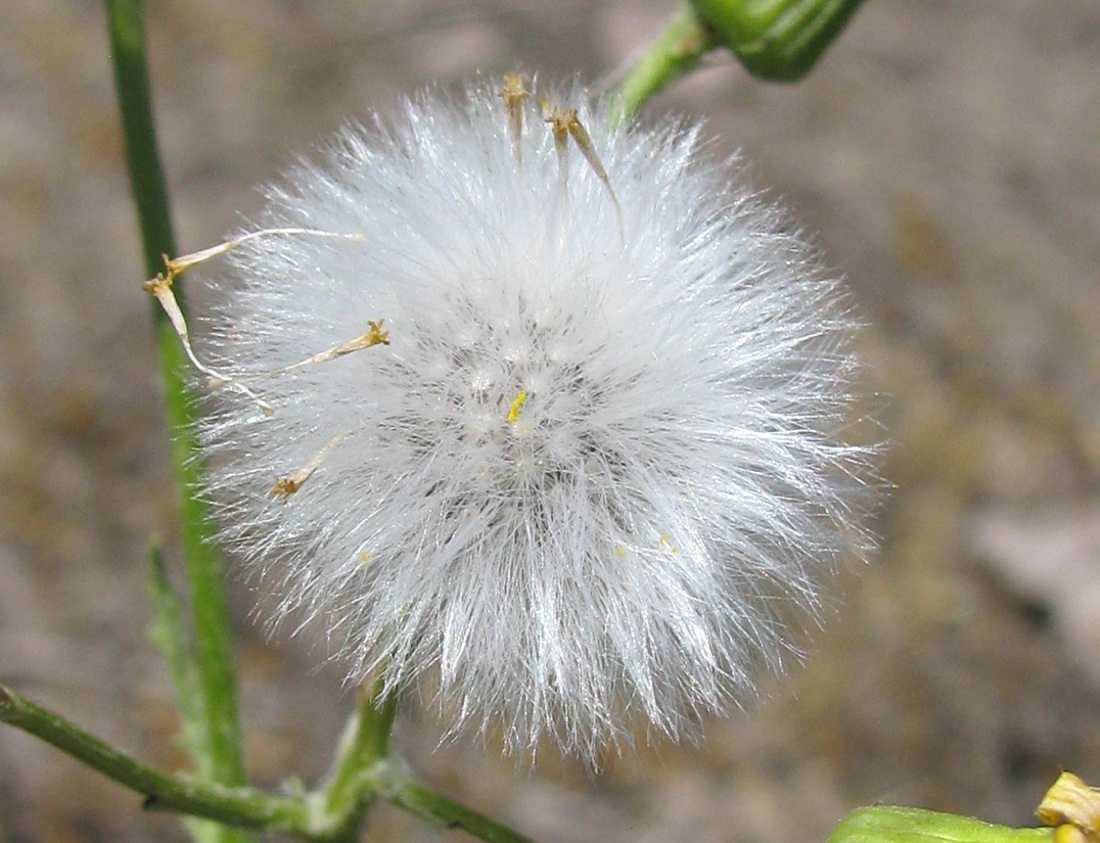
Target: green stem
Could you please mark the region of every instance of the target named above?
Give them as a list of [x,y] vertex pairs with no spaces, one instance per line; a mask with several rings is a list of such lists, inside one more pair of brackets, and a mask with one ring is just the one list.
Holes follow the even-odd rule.
[[339,742],[334,763],[325,787],[323,813],[335,819],[334,839],[352,839],[360,826],[374,794],[371,788],[373,768],[388,757],[389,741],[396,710],[396,699],[392,695],[386,699],[382,695],[382,685],[379,680],[369,694],[361,690],[356,708]]
[[472,835],[489,843],[532,843],[531,839],[511,829],[411,781],[407,781],[394,788],[384,791],[382,795],[392,804],[405,810],[430,823],[448,828],[460,828]]
[[186,779],[159,771],[146,765],[50,711],[0,685],[0,720],[37,737],[145,797],[144,805],[147,809],[189,814],[236,826],[279,829],[294,833],[308,823],[304,805],[294,800],[274,797],[252,788],[226,788],[216,784]]
[[38,738],[144,797],[144,808],[206,818],[229,826],[273,831],[316,843],[344,843],[355,840],[370,799],[378,796],[432,824],[462,829],[488,843],[533,843],[528,838],[419,785],[408,776],[404,763],[386,756],[389,735],[395,709],[393,701],[364,696],[342,743],[327,790],[295,796],[278,796],[250,787],[233,787],[172,775],[152,768],[47,709],[0,685],[0,720]]
[[[206,750],[209,777],[223,785],[243,785],[245,776],[238,715],[227,598],[222,560],[214,546],[208,509],[193,492],[200,487],[202,466],[196,456],[197,446],[192,426],[191,402],[183,375],[186,367],[180,342],[160,309],[154,306],[158,353],[163,376],[167,421],[173,433],[171,455],[179,489],[183,547],[192,613],[192,625],[205,718]],[[141,0],[106,0],[112,56],[133,193],[138,210],[147,279],[163,269],[163,256],[176,254],[169,213],[167,192],[156,141],[144,40]],[[177,286],[176,295],[182,306],[182,292]],[[199,761],[200,770],[207,765]]]
[[156,140],[144,40],[144,25],[140,0],[106,0],[112,59],[126,145],[126,151],[134,199],[138,210],[147,277],[151,277],[163,268],[163,254],[176,254],[167,196],[167,189]]
[[324,792],[324,805],[321,815],[327,818],[328,840],[341,842],[353,840],[372,798],[378,796],[432,824],[449,828],[461,828],[473,836],[492,843],[532,843],[529,839],[511,829],[430,790],[412,780],[402,760],[389,757],[388,745],[397,703],[393,696],[383,697],[383,685],[379,680],[369,694],[361,693],[356,710],[346,729]]
[[615,124],[634,115],[643,104],[667,84],[692,70],[706,53],[717,45],[710,31],[701,23],[689,3],[684,3],[655,42],[631,67],[618,85],[618,93],[612,119]]

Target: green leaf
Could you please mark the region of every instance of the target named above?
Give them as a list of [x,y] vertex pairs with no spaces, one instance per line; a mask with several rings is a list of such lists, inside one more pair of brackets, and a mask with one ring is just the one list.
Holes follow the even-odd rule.
[[203,702],[198,682],[197,668],[183,624],[179,601],[168,578],[160,545],[155,543],[150,552],[150,592],[153,611],[153,620],[148,631],[149,638],[162,656],[170,679],[180,718],[179,744],[192,759],[202,778],[209,778],[211,774],[208,743],[203,714]]
[[[153,620],[148,631],[149,638],[160,653],[167,669],[180,719],[178,742],[191,759],[202,778],[209,779],[211,774],[210,755],[203,714],[203,702],[198,682],[197,668],[183,624],[179,601],[168,578],[159,541],[154,543],[150,550],[150,593],[153,610]],[[222,831],[217,824],[185,816],[182,821],[192,839],[198,843],[217,843]]]
[[988,823],[975,818],[914,808],[890,806],[871,806],[855,810],[839,823],[829,837],[826,843],[1052,843],[1054,830],[1050,828],[1016,828]]

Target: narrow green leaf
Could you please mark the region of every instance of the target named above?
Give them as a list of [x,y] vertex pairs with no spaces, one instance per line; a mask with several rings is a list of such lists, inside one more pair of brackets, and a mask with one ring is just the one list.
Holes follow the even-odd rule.
[[204,707],[198,680],[197,668],[183,624],[179,601],[168,578],[160,545],[155,543],[150,552],[150,589],[153,612],[153,621],[148,629],[149,638],[162,656],[170,679],[180,718],[179,744],[188,754],[202,778],[207,779],[211,777],[208,743],[203,715]]
[[1051,828],[1016,828],[992,824],[970,817],[914,808],[890,806],[871,806],[855,810],[839,823],[829,837],[826,843],[1052,843],[1055,831]]
[[[156,540],[150,550],[150,593],[153,610],[153,619],[148,631],[148,636],[161,655],[168,673],[180,720],[178,743],[187,753],[202,779],[209,780],[211,776],[209,746],[205,730],[204,707],[198,680],[197,669],[183,623],[178,598],[168,578],[160,545]],[[210,822],[185,816],[182,821],[190,837],[197,843],[217,843],[221,835],[220,827]]]

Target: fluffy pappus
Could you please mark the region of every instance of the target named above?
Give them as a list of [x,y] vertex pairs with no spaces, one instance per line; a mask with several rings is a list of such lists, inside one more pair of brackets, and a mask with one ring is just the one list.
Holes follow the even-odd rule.
[[859,535],[858,480],[866,452],[842,440],[857,366],[849,344],[854,325],[840,289],[777,212],[742,187],[734,167],[700,149],[699,128],[677,122],[610,127],[609,109],[574,87],[541,104],[518,78],[503,87],[477,81],[456,97],[431,89],[387,119],[342,131],[316,163],[302,163],[270,190],[261,225],[273,231],[237,243],[226,274],[209,282],[197,348],[223,375],[200,430],[222,539],[250,571],[261,571],[282,597],[282,611],[322,619],[353,682],[378,674],[393,692],[427,689],[454,731],[502,729],[508,748],[526,756],[546,736],[567,752],[594,762],[606,747],[629,743],[639,722],[668,737],[692,734],[703,716],[726,711],[751,692],[762,670],[778,669],[792,651],[788,619],[818,606],[818,586]]

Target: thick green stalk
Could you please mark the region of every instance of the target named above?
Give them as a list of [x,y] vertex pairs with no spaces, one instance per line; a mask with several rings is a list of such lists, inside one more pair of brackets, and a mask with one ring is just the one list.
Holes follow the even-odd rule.
[[[183,375],[187,367],[179,340],[159,308],[154,305],[157,348],[163,377],[167,421],[172,433],[172,461],[180,492],[181,534],[191,606],[195,653],[205,717],[206,764],[199,760],[198,767],[215,782],[232,786],[243,784],[245,777],[232,658],[232,646],[223,563],[211,539],[213,534],[207,508],[193,492],[200,486],[201,463],[195,458],[197,448],[192,426],[191,402]],[[133,194],[137,206],[145,261],[145,277],[150,278],[163,269],[163,256],[176,253],[169,213],[166,187],[156,142],[145,50],[141,0],[106,0],[114,73],[123,126]],[[177,299],[182,301],[181,291],[176,287]]]
[[396,699],[392,696],[385,699],[382,695],[382,684],[379,680],[370,693],[361,688],[355,711],[352,715],[338,745],[333,765],[324,785],[322,814],[335,820],[334,838],[354,840],[374,794],[372,787],[375,767],[389,756],[389,742],[396,711]]
[[362,788],[356,783],[361,773],[387,757],[390,735],[396,712],[396,700],[392,697],[382,699],[380,682],[369,695],[361,690],[355,711],[352,715],[338,746],[332,769],[327,778],[326,786],[328,813],[339,813],[342,806],[357,798],[355,791]]

